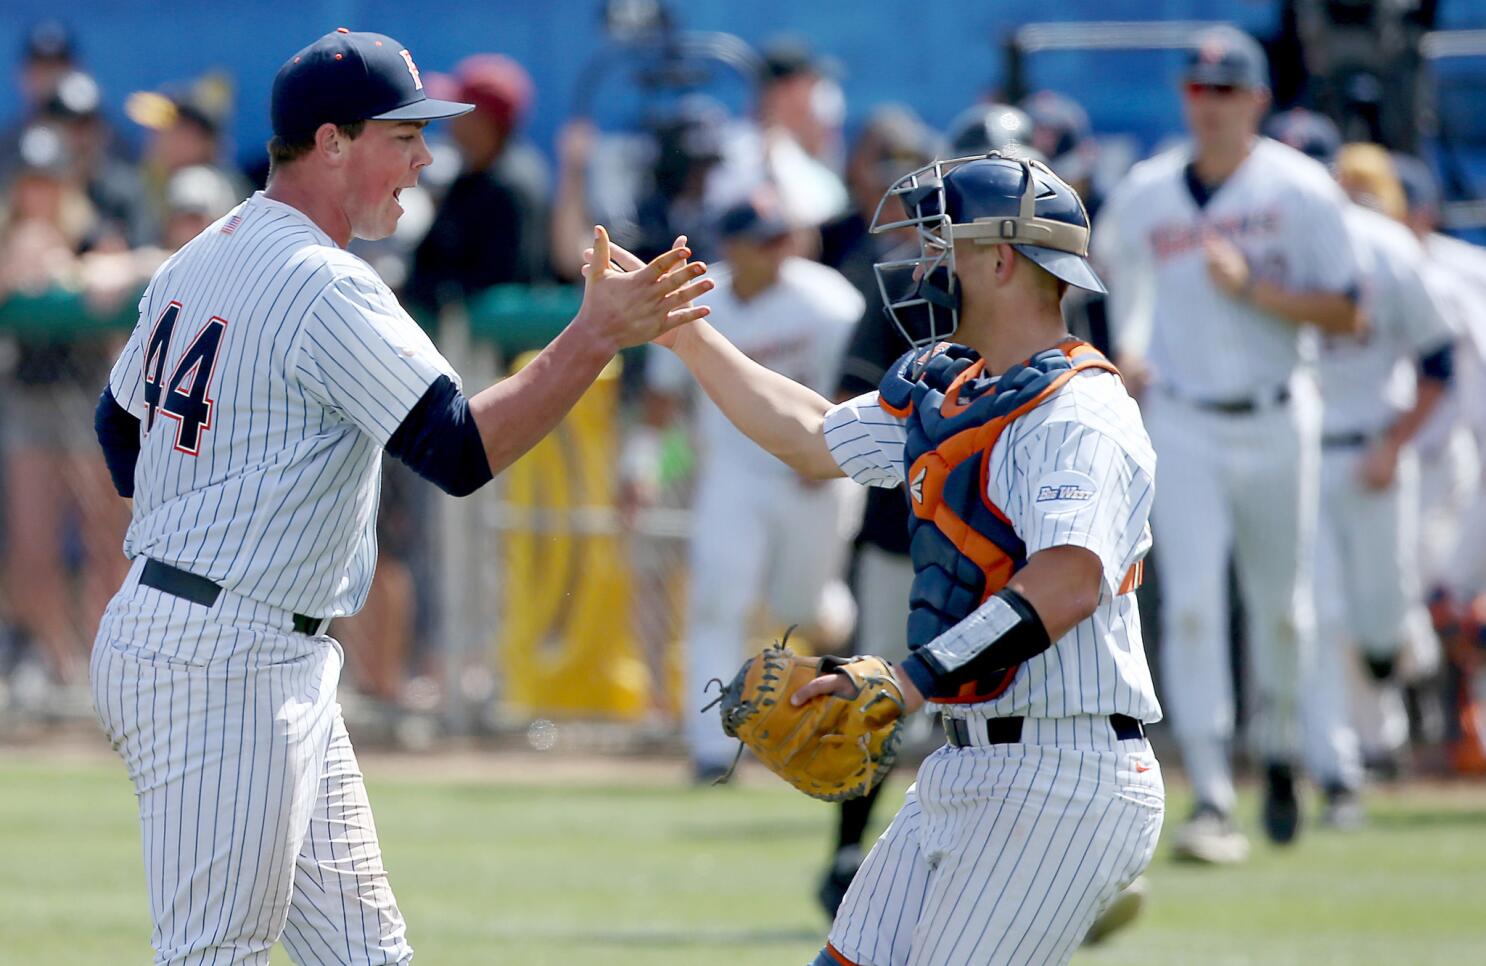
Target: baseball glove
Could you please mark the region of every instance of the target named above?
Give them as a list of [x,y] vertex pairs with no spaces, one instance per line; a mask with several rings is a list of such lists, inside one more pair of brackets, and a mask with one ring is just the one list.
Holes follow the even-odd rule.
[[[850,660],[810,658],[789,650],[786,640],[748,660],[716,701],[703,710],[719,705],[724,732],[738,739],[770,769],[798,789],[815,798],[827,801],[842,801],[864,795],[890,771],[898,752],[903,699],[890,665],[878,657],[861,657]],[[856,688],[850,696],[832,695],[817,697],[796,708],[789,700],[791,695],[820,674],[837,673],[849,678]]]

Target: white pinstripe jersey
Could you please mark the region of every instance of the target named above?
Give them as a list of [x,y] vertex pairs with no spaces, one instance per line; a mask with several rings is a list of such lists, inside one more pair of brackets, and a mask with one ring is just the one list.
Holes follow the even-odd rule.
[[[1041,405],[1013,421],[992,448],[987,490],[990,500],[1006,514],[1030,555],[1061,544],[1084,547],[1097,555],[1103,566],[1103,591],[1096,611],[1047,650],[1021,666],[1010,688],[997,699],[972,707],[987,716],[1063,717],[1087,714],[1124,714],[1149,723],[1161,718],[1144,649],[1135,594],[1117,592],[1129,569],[1149,551],[1151,540],[1148,518],[1154,495],[1155,457],[1135,403],[1116,374],[1089,370],[1074,377]],[[874,391],[831,408],[823,430],[834,457],[845,473],[866,485],[895,486],[904,482],[905,422],[882,409]],[[973,614],[945,635],[972,633],[978,623]]]
[[1342,220],[1346,198],[1322,165],[1282,143],[1261,137],[1238,169],[1201,204],[1184,173],[1192,158],[1190,148],[1179,147],[1136,165],[1105,203],[1092,236],[1096,258],[1110,288],[1109,317],[1119,349],[1147,356],[1157,380],[1185,398],[1224,401],[1251,397],[1287,385],[1298,366],[1314,358],[1314,334],[1223,293],[1209,277],[1202,242],[1210,234],[1225,238],[1242,251],[1255,277],[1301,291],[1350,292],[1358,282],[1356,259]]
[[376,558],[375,529],[382,447],[418,400],[439,375],[457,376],[366,261],[341,249],[304,214],[259,192],[193,240],[157,271],[140,302],[140,319],[109,380],[117,402],[141,421],[142,447],[136,467],[133,511],[124,549],[130,559],[142,554],[198,574],[250,599],[318,618],[354,614],[365,601]]

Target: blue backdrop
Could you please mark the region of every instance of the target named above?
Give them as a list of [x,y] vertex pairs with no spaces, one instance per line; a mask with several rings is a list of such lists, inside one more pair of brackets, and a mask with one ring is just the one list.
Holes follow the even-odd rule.
[[[75,0],[6,0],[0,7],[0,60],[16,61],[25,26],[44,17],[60,17],[76,31],[81,59],[103,85],[108,110],[127,139],[140,134],[120,113],[126,94],[224,67],[237,79],[236,152],[240,159],[259,158],[268,135],[267,100],[273,73],[293,51],[338,25],[387,33],[407,44],[424,71],[447,69],[469,52],[496,51],[515,57],[532,73],[538,92],[528,131],[547,150],[560,123],[571,114],[580,69],[604,42],[597,0],[398,2],[387,0],[313,0],[98,2]],[[907,101],[932,124],[943,125],[962,108],[998,86],[1003,78],[1002,44],[1013,27],[1036,20],[1227,19],[1264,35],[1276,27],[1278,0],[1064,0],[1055,6],[1041,0],[693,0],[672,3],[684,27],[731,32],[756,45],[782,34],[803,35],[842,64],[850,119],[855,120],[881,101]],[[1063,89],[1085,102],[1099,130],[1134,130],[1149,141],[1180,124],[1173,81],[1176,59],[1145,54],[1041,55],[1030,63],[1033,84]],[[12,119],[20,108],[14,81],[0,91],[0,115]]]

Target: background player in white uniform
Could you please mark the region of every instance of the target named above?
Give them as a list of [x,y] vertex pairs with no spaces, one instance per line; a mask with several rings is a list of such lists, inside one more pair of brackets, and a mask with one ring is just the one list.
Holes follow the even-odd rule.
[[[1404,215],[1404,199],[1387,152],[1375,145],[1343,146],[1335,159],[1337,178],[1353,200],[1345,216],[1358,253],[1366,327],[1363,335],[1328,338],[1317,369],[1323,403],[1321,495],[1316,567],[1317,647],[1302,683],[1309,769],[1322,786],[1327,800],[1323,822],[1348,828],[1363,818],[1355,796],[1362,779],[1362,757],[1347,697],[1352,689],[1382,690],[1401,713],[1401,700],[1393,678],[1406,640],[1410,613],[1423,596],[1417,565],[1418,468],[1411,442],[1445,393],[1452,370],[1452,333],[1426,280],[1426,256],[1416,237],[1398,219]],[[1373,719],[1382,711],[1377,695],[1360,704]]]
[[[1477,772],[1486,753],[1486,679],[1479,656],[1480,601],[1476,599],[1486,588],[1486,542],[1479,537],[1486,529],[1486,489],[1481,454],[1486,451],[1486,249],[1439,233],[1440,189],[1429,166],[1417,158],[1394,158],[1409,202],[1409,224],[1426,248],[1433,284],[1457,333],[1453,390],[1441,413],[1426,430],[1437,444],[1433,460],[1425,462],[1422,490],[1421,560],[1430,595],[1430,611],[1438,636],[1415,633],[1415,638],[1437,645],[1442,637],[1450,652],[1450,667],[1443,677],[1443,724],[1457,769]],[[1432,670],[1427,660],[1438,653],[1419,648],[1425,661],[1410,661],[1405,670]],[[1471,706],[1456,707],[1463,694],[1455,675],[1465,676]],[[1415,697],[1432,697],[1433,693],[1416,688]]]
[[[943,706],[950,744],[927,758],[902,809],[854,878],[817,964],[1055,963],[1067,960],[1102,906],[1146,867],[1157,843],[1165,792],[1141,724],[1160,717],[1142,647],[1131,577],[1151,543],[1146,519],[1153,493],[1154,458],[1134,404],[1112,371],[1073,370],[1066,355],[1103,364],[1097,351],[1069,342],[1058,304],[1068,284],[1103,288],[1085,261],[1088,222],[1076,195],[1044,167],[993,156],[920,169],[895,184],[923,241],[917,259],[879,265],[894,314],[929,301],[948,325],[969,346],[914,350],[896,364],[877,392],[832,407],[825,397],[754,363],[710,327],[692,329],[670,343],[724,413],[753,440],[805,475],[889,486],[907,483],[916,505],[948,507],[948,479],[969,479],[965,507],[991,503],[1005,512],[1005,529],[985,524],[1006,563],[1011,545],[1026,563],[997,590],[987,575],[979,604],[958,596],[966,585],[946,581],[926,547],[943,547],[944,530],[921,522],[914,539],[915,587],[908,634],[916,649],[896,670],[911,712],[927,696],[945,702],[971,688],[976,694]],[[1006,403],[1057,359],[1068,379],[1013,421],[981,423],[1002,433],[955,464],[985,471],[927,480],[908,467],[934,415]],[[912,382],[915,406],[927,378],[921,361],[944,350],[963,374],[940,404],[924,396],[925,415],[894,415],[887,397]],[[819,678],[793,697],[798,702],[838,687],[835,675]],[[915,640],[924,621],[944,629],[928,640]],[[995,376],[1031,360],[1005,387]],[[949,448],[925,450],[922,459],[948,458]],[[1003,683],[981,691],[990,676]]]
[[428,119],[460,114],[470,106],[427,99],[409,51],[382,34],[335,32],[298,52],[274,80],[270,184],[187,244],[156,273],[140,303],[141,317],[100,401],[96,425],[116,487],[134,503],[124,550],[134,563],[101,622],[91,666],[94,702],[105,731],[126,764],[138,796],[156,963],[265,963],[280,937],[299,963],[405,963],[413,956],[384,870],[367,797],[335,698],[343,654],[325,624],[362,606],[376,560],[374,531],[383,447],[453,494],[471,493],[551,430],[621,346],[641,343],[706,311],[675,308],[710,287],[678,249],[628,277],[605,275],[589,285],[580,315],[530,367],[468,400],[459,392],[457,377],[367,263],[343,250],[352,237],[386,238],[403,212],[396,197],[431,160],[421,132]]
[[1313,386],[1303,373],[1309,323],[1331,332],[1352,332],[1358,324],[1355,263],[1341,216],[1344,197],[1320,164],[1255,132],[1269,101],[1264,55],[1252,38],[1228,27],[1199,35],[1186,73],[1185,108],[1193,142],[1137,165],[1106,202],[1095,237],[1101,264],[1110,276],[1113,339],[1127,380],[1150,380],[1140,402],[1161,466],[1153,521],[1160,550],[1163,668],[1172,723],[1199,804],[1175,841],[1179,854],[1207,861],[1241,861],[1248,844],[1230,821],[1235,798],[1230,759],[1235,713],[1229,657],[1227,582],[1229,554],[1234,554],[1248,619],[1258,751],[1267,769],[1265,829],[1274,841],[1290,841],[1299,827],[1292,772],[1299,753],[1297,694],[1301,656],[1313,637],[1309,587],[1316,508],[1319,415]]
[[[758,449],[705,397],[699,401],[695,426],[699,460],[691,531],[685,694],[701,694],[709,679],[728,679],[742,660],[750,618],[760,600],[766,600],[772,617],[784,625],[798,624],[814,645],[832,651],[843,643],[855,619],[855,608],[843,578],[847,549],[861,519],[862,491],[845,480],[808,481]],[[791,227],[766,196],[730,208],[719,223],[726,262],[713,268],[716,289],[705,298],[728,338],[753,360],[819,392],[830,393],[852,328],[863,312],[863,298],[838,271],[792,254]],[[656,348],[649,359],[647,412],[652,431],[666,424],[679,409],[692,382],[673,354]],[[722,732],[717,716],[689,713],[683,717],[697,779],[709,780],[727,772],[737,745]]]

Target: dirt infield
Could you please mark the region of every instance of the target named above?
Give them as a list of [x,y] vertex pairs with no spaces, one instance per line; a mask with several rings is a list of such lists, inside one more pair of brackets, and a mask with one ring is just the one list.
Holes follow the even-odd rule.
[[[678,750],[636,750],[635,743],[593,738],[581,725],[555,748],[544,751],[533,748],[526,735],[478,740],[444,739],[421,751],[403,751],[375,745],[358,749],[358,757],[370,783],[468,783],[477,785],[654,787],[686,787],[692,780],[685,756]],[[98,733],[81,725],[28,733],[22,741],[11,737],[0,738],[0,761],[92,764],[114,758],[112,750]],[[1470,778],[1443,778],[1430,776],[1374,785],[1366,791],[1370,801],[1405,803],[1413,796],[1427,796],[1434,806],[1465,811],[1486,811],[1486,781]],[[766,786],[779,781],[755,761],[743,760],[731,781],[748,786]],[[1172,784],[1184,788],[1184,778],[1174,766],[1166,770]]]

